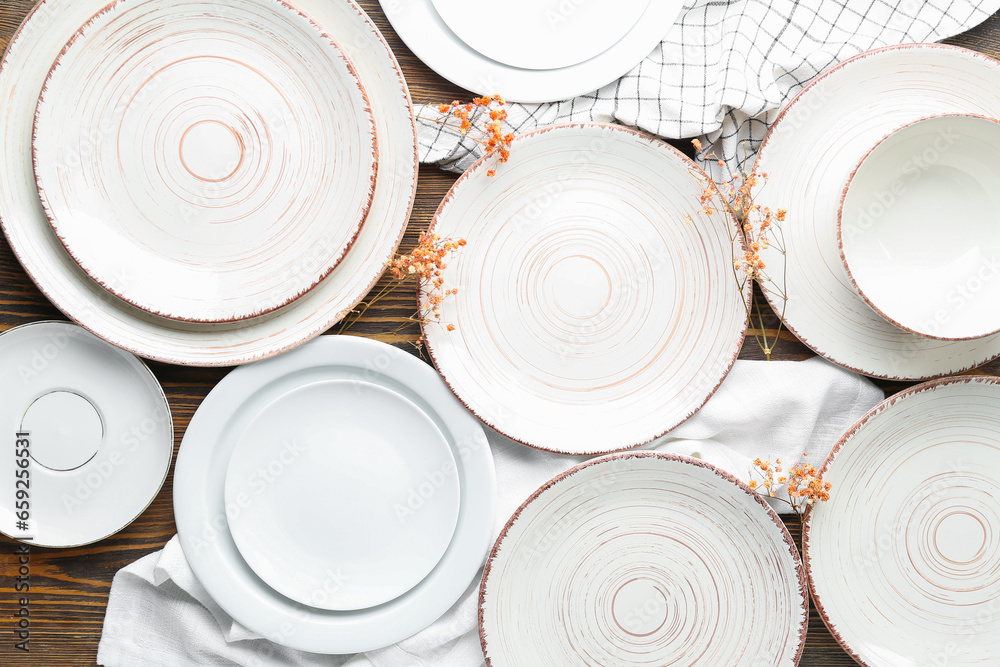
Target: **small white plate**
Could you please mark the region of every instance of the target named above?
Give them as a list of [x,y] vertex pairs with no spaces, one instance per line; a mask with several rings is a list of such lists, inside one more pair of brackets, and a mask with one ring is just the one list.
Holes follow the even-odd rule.
[[57,236],[84,271],[108,291],[139,308],[165,318],[196,322],[226,322],[259,316],[292,302],[313,288],[338,265],[357,236],[372,201],[376,170],[377,141],[368,99],[351,63],[329,35],[306,15],[279,0],[120,0],[93,17],[73,36],[54,63],[38,100],[33,145],[39,196]]
[[1000,180],[1000,121],[979,116],[948,114],[917,120],[885,136],[861,161],[845,186],[838,222],[838,237],[843,263],[860,294],[871,307],[892,324],[919,335],[947,340],[967,340],[1000,333],[1000,280],[994,280],[1000,270],[1000,190],[996,187]]
[[930,382],[910,388],[882,403],[851,428],[832,451],[823,468],[823,478],[832,484],[831,500],[811,507],[803,530],[803,554],[815,605],[831,633],[862,666],[879,667],[887,665],[943,665],[965,667],[999,664],[1000,652],[1000,616],[997,612],[1000,583],[1000,479],[1000,377],[960,377]]
[[490,178],[491,159],[480,161],[456,182],[436,214],[432,230],[443,237],[464,238],[468,243],[443,270],[445,288],[457,287],[459,293],[443,300],[440,321],[424,326],[429,353],[447,383],[467,407],[490,427],[525,445],[566,454],[597,454],[637,447],[665,434],[699,410],[726,377],[741,347],[747,325],[747,290],[742,295],[733,274],[733,256],[740,248],[733,218],[699,213],[704,173],[674,148],[654,137],[618,126],[583,124],[543,128],[516,138],[508,161]]
[[[492,454],[481,425],[457,401],[432,368],[404,351],[384,344],[353,336],[325,336],[279,357],[234,370],[216,386],[199,407],[184,436],[174,473],[174,510],[181,546],[196,576],[219,606],[245,627],[280,644],[306,651],[343,654],[367,651],[398,642],[427,627],[456,602],[475,579],[489,548],[495,521],[496,483]],[[276,399],[312,383],[331,381],[355,381],[373,384],[403,396],[428,416],[446,439],[456,465],[461,494],[457,526],[445,552],[432,571],[408,591],[384,604],[360,610],[336,611],[298,603],[267,585],[246,562],[230,533],[229,520],[241,511],[239,504],[226,504],[224,487],[234,448],[259,414]],[[317,605],[335,593],[342,579],[331,575],[311,597]],[[421,509],[417,499],[406,505],[416,513]],[[448,460],[441,461],[441,473],[448,475]]]
[[[929,115],[951,113],[976,114],[991,117],[1000,114],[1000,63],[990,57],[956,47],[937,44],[908,44],[873,50],[847,60],[821,74],[788,103],[770,129],[758,153],[757,166],[770,177],[755,199],[760,206],[788,209],[787,220],[781,226],[786,256],[774,245],[760,253],[769,268],[782,267],[770,274],[788,298],[784,319],[788,328],[816,353],[844,367],[869,376],[898,380],[916,380],[958,373],[980,365],[1000,355],[1000,334],[972,341],[939,341],[901,330],[878,315],[857,293],[840,256],[837,219],[844,186],[859,161],[880,139],[902,126]],[[783,305],[769,292],[774,310],[780,313]]]
[[133,307],[111,295],[82,271],[57,239],[39,203],[32,162],[30,140],[35,106],[52,62],[81,25],[106,6],[106,0],[40,0],[10,42],[0,68],[0,143],[5,147],[0,156],[0,223],[19,262],[46,297],[78,324],[111,343],[139,355],[167,363],[200,366],[234,366],[284,352],[326,331],[369,292],[396,251],[409,218],[416,186],[417,148],[412,103],[397,62],[375,25],[352,0],[296,0],[297,5],[335,38],[355,65],[369,95],[378,134],[380,167],[370,214],[348,256],[317,287],[284,308],[252,320],[221,324],[198,324],[166,320]]
[[521,667],[527,665],[683,665],[691,667],[788,667],[796,665],[804,646],[808,616],[804,573],[795,545],[778,516],[757,494],[728,474],[696,459],[651,452],[637,452],[601,458],[582,464],[548,482],[527,500],[506,524],[488,560],[480,591],[480,635],[488,667]]
[[599,55],[627,36],[646,12],[651,0],[592,0],[562,4],[540,2],[536,0],[505,0],[502,15],[516,17],[516,29],[505,30],[499,39],[497,31],[484,28],[497,20],[496,4],[490,0],[432,0],[434,8],[450,29],[467,45],[488,58],[513,67],[531,70],[551,70],[575,65]]
[[[422,61],[443,77],[464,88],[483,95],[499,94],[511,101],[530,103],[562,100],[593,92],[629,72],[656,48],[671,28],[684,6],[683,0],[627,0],[612,9],[605,0],[589,2],[568,1],[549,5],[532,0],[518,0],[513,12],[504,7],[499,18],[492,14],[496,6],[480,0],[471,5],[451,0],[380,0],[381,6],[397,34]],[[497,21],[510,21],[514,26],[498,31],[492,24]],[[551,33],[550,44],[536,43],[547,30]],[[524,33],[520,35],[522,12],[526,11]],[[599,23],[605,31],[593,36],[594,26]],[[556,45],[569,46],[562,52]],[[612,43],[610,38],[621,36]]]
[[[0,418],[10,443],[0,458],[0,533],[43,547],[74,547],[101,540],[123,529],[141,514],[158,493],[166,477],[173,453],[173,425],[169,406],[157,379],[139,359],[98,339],[77,326],[66,322],[40,322],[12,328],[0,335],[0,386],[4,387]],[[18,526],[21,512],[28,512],[27,529]]]
[[[227,506],[240,508],[227,518],[232,536],[247,563],[272,588],[298,602],[323,609],[364,609],[392,600],[414,587],[435,567],[451,541],[458,518],[460,493],[456,462],[448,442],[430,418],[405,397],[378,385],[354,380],[332,380],[308,384],[284,394],[262,410],[238,440],[227,471],[225,489]],[[320,600],[315,595],[335,575],[338,585]]]

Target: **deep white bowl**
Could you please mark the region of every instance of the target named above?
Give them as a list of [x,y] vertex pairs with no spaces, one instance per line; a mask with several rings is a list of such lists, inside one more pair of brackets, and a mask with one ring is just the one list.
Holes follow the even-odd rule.
[[844,188],[838,221],[838,235],[842,259],[858,292],[877,313],[900,328],[926,337],[947,340],[968,340],[1000,333],[1000,212],[1000,121],[976,115],[935,115],[906,124],[882,139],[862,158]]

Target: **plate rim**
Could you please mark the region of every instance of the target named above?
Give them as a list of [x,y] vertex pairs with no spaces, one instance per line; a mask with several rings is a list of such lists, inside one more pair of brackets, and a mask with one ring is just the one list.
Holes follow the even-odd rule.
[[[718,390],[729,375],[745,343],[751,320],[748,314],[737,337],[735,353],[728,362],[717,383],[690,413],[668,429],[642,442],[619,448],[589,452],[573,452],[545,447],[523,441],[504,432],[468,404],[466,400],[458,393],[442,370],[427,333],[428,322],[421,321],[420,326],[425,349],[434,367],[450,390],[466,409],[480,421],[507,439],[536,450],[565,455],[575,455],[600,456],[630,451],[648,444],[664,436],[697,414]],[[546,125],[518,135],[516,140],[542,135],[554,131],[577,129],[620,132],[627,136],[643,140],[661,149],[668,149],[690,167],[695,169],[694,175],[700,174],[711,183],[715,183],[697,164],[678,149],[661,138],[634,128],[611,123],[587,122],[569,122]],[[435,233],[440,215],[451,202],[457,189],[478,170],[482,170],[494,157],[485,154],[466,170],[452,185],[434,213],[427,234]],[[749,310],[753,293],[751,281],[745,281],[743,292],[743,303]],[[418,308],[422,305],[425,293],[422,282],[417,291]],[[735,234],[741,250],[746,251],[745,239],[742,234]],[[730,212],[727,216],[734,228],[738,224]]]
[[484,609],[488,576],[505,538],[523,511],[549,489],[587,468],[615,461],[626,461],[630,459],[655,459],[692,465],[709,470],[724,480],[734,483],[741,491],[750,496],[765,510],[768,517],[777,527],[792,558],[799,587],[801,603],[798,608],[802,614],[798,645],[793,664],[798,665],[805,647],[809,616],[809,592],[803,557],[799,552],[789,531],[773,508],[744,482],[731,473],[701,459],[659,451],[640,450],[615,453],[594,458],[574,466],[547,481],[526,499],[506,522],[489,553],[479,588],[477,619],[480,642],[487,667],[493,667],[487,651],[487,643],[484,625]]
[[[922,393],[934,391],[942,387],[954,385],[991,385],[1000,387],[1000,377],[991,375],[956,375],[933,379],[905,389],[884,400],[870,410],[849,428],[834,446],[820,469],[820,477],[824,476],[844,445],[854,438],[858,431],[866,424],[881,413],[891,410],[896,403]],[[812,573],[812,560],[810,554],[810,537],[812,530],[812,516],[814,506],[810,506],[802,519],[802,559],[806,574],[809,595],[825,627],[844,651],[862,667],[879,667],[863,660],[835,627],[816,590]]]

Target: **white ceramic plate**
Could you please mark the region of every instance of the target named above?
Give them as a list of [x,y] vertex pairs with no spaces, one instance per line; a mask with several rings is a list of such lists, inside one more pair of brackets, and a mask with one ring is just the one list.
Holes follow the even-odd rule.
[[695,413],[723,381],[740,349],[747,324],[746,293],[740,294],[732,269],[734,221],[724,215],[706,216],[699,212],[700,170],[676,150],[651,136],[617,126],[588,124],[541,129],[516,138],[509,161],[488,178],[491,160],[479,161],[455,184],[438,211],[432,230],[443,237],[464,238],[469,244],[444,269],[445,288],[458,287],[459,293],[444,300],[439,323],[425,325],[428,349],[441,374],[459,398],[485,423],[508,437],[533,447],[569,454],[603,453],[636,447],[659,437]]
[[811,508],[804,529],[804,555],[814,602],[832,634],[860,664],[872,667],[887,665],[948,665],[952,667],[996,664],[1000,656],[1000,618],[997,594],[1000,589],[1000,464],[1000,379],[993,377],[965,377],[928,382],[891,397],[859,421],[837,444],[823,468],[823,479],[832,483],[831,500]]
[[117,299],[89,278],[70,257],[50,227],[39,202],[32,166],[30,145],[34,108],[50,65],[77,29],[105,6],[105,0],[44,0],[35,7],[9,45],[0,72],[0,141],[5,147],[0,160],[0,222],[16,256],[43,293],[67,315],[98,336],[139,355],[169,363],[206,366],[228,366],[272,356],[320,334],[337,321],[369,291],[396,250],[406,226],[416,186],[417,161],[415,129],[408,92],[396,62],[377,29],[352,0],[298,0],[297,5],[335,38],[353,63],[367,91],[375,119],[379,145],[379,170],[371,211],[354,246],[334,272],[302,298],[273,313],[243,323],[205,324],[174,322],[153,316]]
[[1000,333],[1000,281],[991,280],[1000,269],[1000,229],[996,213],[1000,208],[1000,166],[994,156],[1000,154],[1000,121],[973,115],[939,115],[912,122],[884,138],[862,159],[845,187],[838,219],[838,239],[844,264],[853,283],[867,303],[892,324],[922,336],[951,340],[967,340]]
[[[335,380],[311,383],[286,393],[262,410],[238,439],[226,475],[225,504],[241,509],[229,517],[229,529],[244,559],[269,586],[297,602],[325,609],[364,609],[392,600],[418,584],[436,566],[451,541],[457,521],[460,502],[460,486],[453,452],[444,436],[431,419],[408,399],[379,385],[355,380]],[[336,572],[338,585],[321,601],[312,596]]]
[[277,309],[308,292],[339,263],[358,234],[373,198],[377,148],[374,123],[362,85],[342,50],[309,17],[280,0],[120,0],[91,18],[71,39],[53,65],[36,108],[34,162],[40,197],[57,236],[84,270],[106,290],[146,311],[171,319],[212,322],[246,319]]
[[[511,13],[505,7],[498,17],[493,6],[481,0],[465,4],[451,0],[379,0],[382,8],[398,35],[421,60],[443,77],[462,87],[483,95],[500,94],[510,101],[531,103],[563,100],[594,91],[627,73],[655,49],[670,29],[685,4],[679,0],[626,1],[609,8],[610,3],[569,1],[550,4],[519,0]],[[512,22],[512,27],[499,31],[492,26],[497,20]],[[532,43],[548,31],[551,44]],[[508,41],[507,33],[519,33],[522,18],[527,30]],[[622,13],[602,21],[602,17],[615,10]],[[555,46],[559,44],[570,46],[562,51]],[[601,25],[601,32],[593,34],[596,25]],[[610,37],[620,37],[611,44]]]
[[489,667],[533,665],[681,665],[692,666],[786,667],[797,664],[804,645],[808,616],[805,579],[795,546],[777,515],[751,490],[731,476],[695,459],[649,452],[636,452],[589,461],[550,481],[521,506],[504,528],[489,558],[480,591],[480,635]]
[[631,32],[650,4],[650,0],[591,0],[559,6],[534,0],[505,0],[502,15],[516,18],[516,29],[504,31],[500,39],[496,30],[483,29],[498,19],[495,3],[488,0],[432,0],[433,8],[452,32],[471,48],[490,59],[512,67],[533,70],[548,70],[571,66],[595,57],[612,47]]
[[[940,341],[918,336],[893,326],[870,308],[855,290],[841,259],[837,236],[840,199],[849,176],[864,155],[889,132],[920,118],[941,113],[971,113],[989,116],[1000,115],[1000,63],[990,57],[955,47],[933,44],[910,44],[875,50],[847,60],[817,77],[787,105],[771,128],[758,155],[759,169],[770,174],[756,201],[761,205],[788,208],[788,219],[781,226],[787,252],[786,272],[774,271],[771,275],[788,296],[785,322],[789,329],[810,348],[833,362],[869,376],[901,380],[924,379],[968,370],[1000,355],[1000,335],[973,341]],[[780,267],[785,260],[774,246],[760,254],[769,267]],[[771,300],[778,313],[782,305]]]
[[[431,367],[397,348],[358,337],[325,336],[277,358],[234,370],[216,386],[199,408],[185,434],[176,465],[174,481],[174,509],[181,545],[192,569],[213,599],[242,625],[280,644],[303,650],[324,653],[357,653],[398,642],[427,627],[457,601],[476,577],[489,547],[495,519],[496,485],[492,454],[481,426],[455,399]],[[451,542],[435,568],[416,586],[385,604],[357,611],[333,611],[299,603],[275,591],[257,576],[243,558],[230,533],[229,523],[241,510],[239,504],[226,506],[223,488],[235,446],[255,418],[275,400],[310,383],[359,380],[400,394],[424,412],[444,435],[458,469],[461,497],[457,525]],[[336,590],[342,576],[334,571],[311,596],[315,604],[323,604]],[[417,499],[410,499],[405,508],[417,513],[422,509]],[[442,461],[441,472],[448,475],[447,461]]]
[[[64,322],[40,322],[12,328],[0,335],[0,386],[5,387],[0,407],[0,420],[10,443],[0,460],[0,532],[37,546],[54,547],[78,546],[101,540],[123,529],[141,514],[158,493],[167,474],[173,453],[173,425],[169,406],[157,379],[139,359],[102,341],[77,326]],[[27,529],[18,526],[19,513],[28,512]]]

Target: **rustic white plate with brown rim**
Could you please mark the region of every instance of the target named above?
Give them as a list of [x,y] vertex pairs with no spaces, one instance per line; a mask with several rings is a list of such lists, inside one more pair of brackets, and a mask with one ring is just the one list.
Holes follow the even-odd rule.
[[171,409],[158,381],[143,361],[101,340],[70,322],[42,321],[15,327],[0,334],[0,381],[3,387],[0,415],[8,442],[0,459],[0,533],[39,547],[72,547],[96,542],[121,530],[142,514],[159,492],[170,468],[174,443]]
[[490,555],[480,590],[480,634],[487,665],[494,667],[530,665],[661,665],[779,667],[796,665],[803,649],[808,618],[805,578],[795,545],[775,512],[742,482],[700,460],[652,452],[636,452],[605,457],[582,464],[551,480],[526,501],[506,524]]
[[377,160],[377,139],[367,97],[351,63],[329,34],[302,12],[280,0],[120,0],[91,18],[71,39],[53,65],[37,104],[33,148],[39,195],[56,235],[81,267],[104,288],[137,307],[165,318],[199,322],[225,322],[258,316],[284,306],[309,291],[334,269],[357,237],[372,200]]
[[747,292],[740,292],[733,273],[735,221],[723,215],[706,216],[698,212],[703,173],[678,151],[658,139],[620,126],[581,124],[543,128],[516,138],[508,163],[498,165],[492,178],[486,172],[495,166],[490,158],[478,162],[457,181],[438,210],[431,229],[437,234],[469,242],[444,270],[445,289],[458,288],[458,295],[444,298],[440,321],[424,325],[428,351],[443,377],[461,401],[486,424],[510,438],[533,447],[568,454],[593,454],[624,450],[650,442],[683,422],[700,408],[725,378],[741,347],[747,324]]
[[[935,340],[896,328],[872,309],[857,292],[841,259],[838,241],[838,216],[845,183],[864,155],[883,137],[904,125],[929,115],[961,113],[995,117],[1000,114],[1000,62],[987,56],[956,47],[936,44],[910,44],[883,48],[857,55],[824,72],[810,83],[785,107],[771,128],[758,154],[758,167],[770,177],[755,200],[762,205],[789,209],[781,230],[787,255],[783,257],[775,245],[760,254],[770,268],[783,267],[770,273],[788,299],[784,320],[789,329],[815,352],[840,365],[868,376],[901,380],[927,379],[974,368],[1000,355],[1000,334],[972,341]],[[974,261],[967,280],[980,280],[979,271],[996,276],[997,267]],[[915,164],[917,180],[905,179],[904,188],[919,188],[923,169]],[[782,304],[769,293],[774,311],[781,312]],[[975,283],[963,282],[954,289],[971,290]],[[934,240],[928,239],[928,253],[933,256]],[[915,156],[925,166],[930,160]]]
[[815,605],[833,635],[861,665],[937,665],[964,666],[997,664],[1000,654],[1000,484],[996,472],[1000,466],[1000,379],[993,377],[961,377],[928,382],[909,389],[885,401],[854,425],[833,449],[822,470],[824,479],[832,484],[830,501],[811,507],[804,526],[803,552]]
[[351,250],[332,273],[301,298],[269,314],[240,322],[207,324],[172,321],[149,314],[111,295],[82,271],[55,236],[40,204],[33,171],[30,143],[35,106],[52,62],[79,28],[107,4],[104,0],[41,0],[10,42],[0,72],[0,140],[6,148],[0,158],[0,222],[17,258],[42,292],[64,313],[95,334],[138,355],[169,363],[203,366],[229,366],[276,355],[324,332],[369,292],[398,247],[411,209],[416,185],[417,147],[411,100],[396,61],[376,27],[352,0],[297,0],[297,6],[334,38],[352,62],[368,93],[379,142],[379,167],[370,214]]

